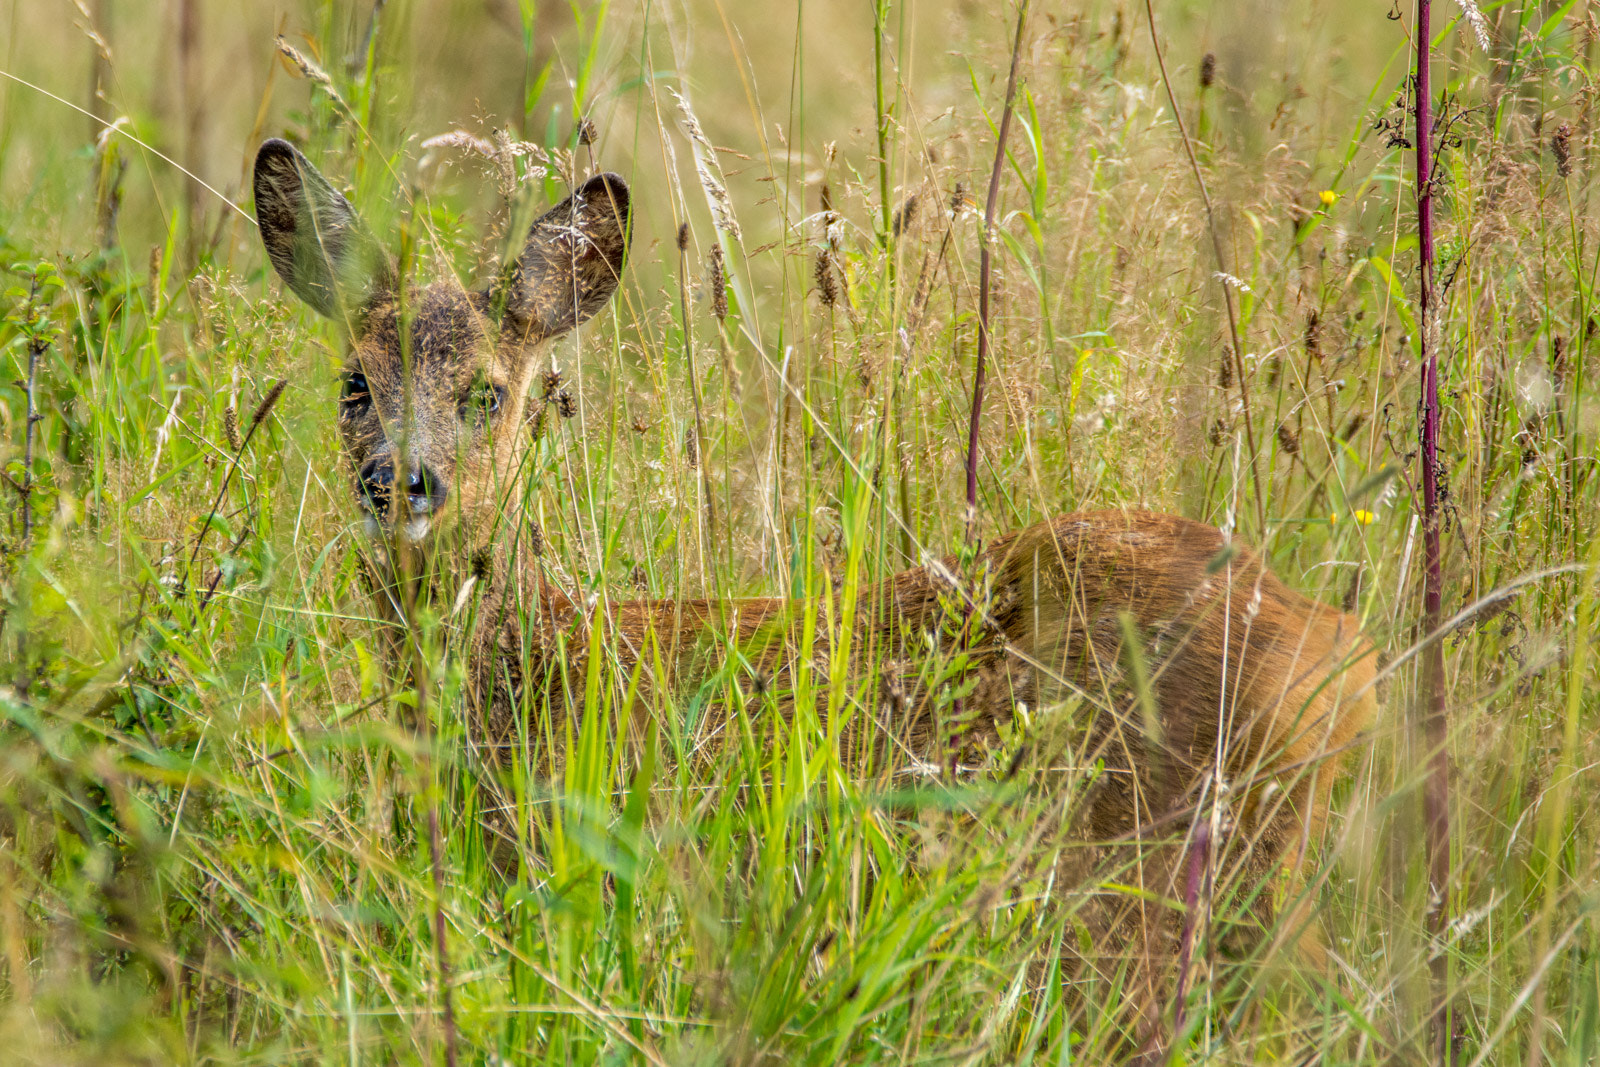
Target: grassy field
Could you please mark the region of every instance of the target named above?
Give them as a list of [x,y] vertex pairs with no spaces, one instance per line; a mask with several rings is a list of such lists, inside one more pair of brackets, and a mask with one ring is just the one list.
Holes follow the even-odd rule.
[[[1046,877],[1058,778],[995,753],[980,771],[917,788],[846,774],[827,744],[765,725],[693,760],[680,755],[695,704],[659,708],[660,742],[649,754],[615,742],[611,712],[585,717],[560,781],[511,783],[542,829],[510,878],[489,861],[478,831],[458,640],[442,611],[430,626],[433,731],[410,732],[417,695],[386,662],[362,571],[367,552],[334,432],[340,338],[284,293],[265,263],[247,197],[249,161],[263,136],[292,135],[420,272],[484,281],[521,213],[562,197],[574,175],[620,171],[635,188],[633,255],[619,296],[592,324],[545,352],[573,395],[569,419],[551,407],[529,502],[550,558],[597,597],[776,594],[872,579],[956,549],[961,539],[980,236],[1017,10],[955,1],[536,5],[529,0],[23,2],[0,6],[0,1055],[7,1063],[1105,1063],[1161,1039],[1165,1063],[1429,1063],[1434,961],[1442,959],[1461,1063],[1584,1064],[1600,1059],[1600,685],[1597,684],[1596,4],[1497,0],[1437,11],[1451,882],[1429,890],[1414,723],[1420,580],[1417,250],[1407,101],[1411,9],[1170,0],[1154,6],[1191,167],[1140,5],[1125,0],[1033,4],[1023,35],[992,280],[994,363],[981,443],[977,527],[984,538],[1056,513],[1126,504],[1184,513],[1238,531],[1293,587],[1357,613],[1385,648],[1382,714],[1350,759],[1308,889],[1328,953],[1310,966],[1287,930],[1238,949],[1227,900],[1198,906],[1182,1001],[1139,1006],[1072,904],[1080,887]],[[713,244],[724,250],[726,318],[710,283]],[[1073,709],[1034,709],[1008,745]],[[430,863],[429,812],[439,817],[442,870]],[[1196,172],[1215,206],[1220,270]],[[1072,955],[1109,961],[1064,980]]]

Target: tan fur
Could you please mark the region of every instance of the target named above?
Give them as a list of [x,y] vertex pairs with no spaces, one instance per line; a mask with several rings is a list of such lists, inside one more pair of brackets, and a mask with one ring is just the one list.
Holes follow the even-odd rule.
[[[264,240],[280,273],[310,268],[285,280],[335,308],[352,306],[352,364],[370,394],[361,406],[346,401],[340,424],[346,453],[357,470],[375,456],[403,452],[447,486],[448,502],[405,565],[380,577],[380,599],[396,618],[404,609],[399,573],[423,574],[421,595],[445,603],[468,577],[467,551],[441,551],[446,532],[471,550],[498,536],[485,569],[469,656],[474,742],[502,761],[531,758],[523,746],[562,737],[564,718],[581,712],[586,659],[595,627],[621,678],[638,680],[629,714],[640,731],[709,680],[723,679],[699,728],[704,736],[724,732],[744,709],[722,699],[728,692],[754,693],[790,721],[803,710],[826,727],[826,683],[841,633],[851,637],[846,670],[862,696],[839,735],[848,766],[892,774],[910,767],[947,769],[999,741],[1024,707],[1036,716],[1075,707],[1070,751],[1104,768],[1075,820],[1082,836],[1113,851],[1149,840],[1181,840],[1195,812],[1226,810],[1232,820],[1217,866],[1260,881],[1317,840],[1342,755],[1374,713],[1372,650],[1353,618],[1288,590],[1248,548],[1199,522],[1139,510],[1064,515],[991,542],[966,575],[953,559],[906,571],[861,591],[850,630],[837,627],[848,606],[837,591],[812,603],[775,599],[724,601],[641,600],[583,605],[547,577],[502,510],[523,499],[518,484],[528,438],[521,428],[536,343],[593,315],[614,291],[627,247],[627,190],[616,176],[598,178],[538,222],[495,293],[468,293],[452,281],[402,292],[387,266],[353,279],[339,252],[369,248],[348,205],[318,177],[297,198],[292,176],[316,172],[289,146],[269,141],[257,170]],[[1141,850],[1134,870],[1152,894],[1178,896],[1179,846]],[[964,651],[971,656],[961,679],[974,683],[958,710],[922,677],[920,665]],[[462,414],[464,399],[485,386],[506,389],[506,401],[493,415]],[[796,708],[799,673],[809,666],[820,704]],[[359,233],[329,246],[304,244],[307,230]],[[1130,664],[1144,662],[1150,720]],[[391,545],[404,514],[398,503],[384,519]],[[334,282],[348,287],[336,301],[324,298]],[[559,749],[542,766],[560,765]]]

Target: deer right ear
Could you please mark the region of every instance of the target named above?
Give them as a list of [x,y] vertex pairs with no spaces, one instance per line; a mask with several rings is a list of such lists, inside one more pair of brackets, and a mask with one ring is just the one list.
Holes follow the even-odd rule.
[[265,251],[280,277],[299,297],[322,315],[347,324],[379,294],[395,288],[395,273],[387,253],[357,215],[353,207],[294,146],[278,138],[263,142],[256,156],[253,181],[256,214]]
[[573,329],[601,309],[611,297],[619,284],[630,241],[630,194],[626,181],[614,173],[601,173],[589,179],[567,199],[533,222],[522,251],[504,273],[502,295],[506,329],[526,345]]

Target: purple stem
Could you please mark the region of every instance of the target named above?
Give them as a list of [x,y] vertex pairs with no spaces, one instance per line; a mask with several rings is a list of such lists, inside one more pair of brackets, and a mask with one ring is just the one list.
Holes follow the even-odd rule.
[[[1417,0],[1415,100],[1417,226],[1419,239],[1422,378],[1421,440],[1424,523],[1424,634],[1437,634],[1441,620],[1443,592],[1438,438],[1439,430],[1439,365],[1433,220],[1432,153],[1430,0]],[[1447,747],[1447,695],[1442,641],[1432,638],[1423,653],[1421,690],[1416,711],[1430,770],[1423,792],[1426,843],[1431,894],[1437,894],[1437,901],[1430,901],[1427,928],[1436,937],[1443,935],[1448,919],[1448,887],[1450,878],[1449,775]],[[1445,1019],[1447,958],[1441,951],[1432,961],[1441,1037],[1449,1034]]]
[[1186,986],[1200,908],[1202,882],[1207,866],[1210,838],[1210,828],[1207,822],[1198,822],[1195,827],[1194,838],[1189,851],[1189,860],[1184,898],[1186,913],[1180,943],[1175,1001],[1172,1047],[1180,1040],[1186,1019]]

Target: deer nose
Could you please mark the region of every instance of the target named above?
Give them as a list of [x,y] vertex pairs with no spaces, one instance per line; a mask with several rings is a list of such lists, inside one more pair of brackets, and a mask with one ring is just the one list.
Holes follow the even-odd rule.
[[[394,492],[395,474],[393,456],[385,454],[369,459],[359,470],[360,488],[364,504],[377,515],[387,515]],[[408,467],[405,482],[406,504],[410,514],[420,516],[436,511],[444,504],[447,493],[442,481],[423,463],[415,462]]]

